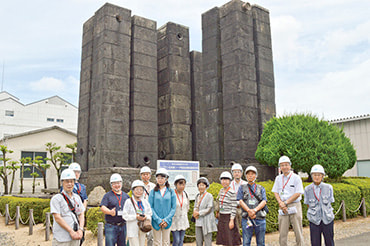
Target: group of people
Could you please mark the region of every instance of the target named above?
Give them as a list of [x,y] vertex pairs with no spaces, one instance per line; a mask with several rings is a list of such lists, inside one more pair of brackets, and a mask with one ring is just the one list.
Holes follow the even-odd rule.
[[[130,246],[150,245],[170,245],[170,231],[173,237],[173,245],[183,245],[185,231],[189,226],[188,216],[190,200],[185,190],[186,180],[184,176],[178,174],[174,180],[174,189],[170,188],[168,171],[161,167],[155,172],[156,184],[150,182],[152,172],[150,168],[146,166],[140,169],[141,179],[131,183],[132,197],[122,191],[122,178],[120,174],[114,173],[110,179],[111,190],[104,195],[100,205],[101,210],[105,215],[105,246],[125,246],[127,237]],[[195,223],[196,245],[212,245],[212,233],[217,232],[216,245],[250,245],[254,232],[258,246],[265,245],[266,217],[268,212],[266,192],[264,187],[255,183],[259,173],[254,166],[248,166],[244,172],[247,181],[242,180],[243,170],[241,164],[235,163],[232,167],[231,172],[222,172],[219,178],[222,186],[215,203],[212,193],[206,192],[210,185],[208,178],[200,177],[197,181],[197,187],[199,192],[196,196],[191,220]],[[286,156],[282,156],[279,160],[279,167],[282,173],[276,177],[272,190],[279,205],[278,218],[280,235],[279,240],[280,245],[287,245],[289,226],[292,225],[295,235],[297,245],[303,245],[301,197],[304,193],[304,202],[308,207],[307,217],[310,223],[311,242],[312,246],[321,245],[321,234],[324,234],[325,246],[334,245],[333,236],[333,226],[334,214],[331,205],[334,201],[333,189],[331,185],[323,183],[325,172],[321,165],[313,165],[311,173],[314,182],[303,189],[301,178],[291,170],[291,160]],[[84,212],[86,208],[86,188],[77,181],[82,169],[76,165],[71,165],[72,169],[64,170],[61,175],[62,191],[51,199],[51,212],[54,217],[53,231],[54,235],[53,245],[79,245],[83,239]],[[142,226],[145,222],[153,228],[148,232],[143,230]],[[242,228],[242,238],[239,232],[240,224]]]

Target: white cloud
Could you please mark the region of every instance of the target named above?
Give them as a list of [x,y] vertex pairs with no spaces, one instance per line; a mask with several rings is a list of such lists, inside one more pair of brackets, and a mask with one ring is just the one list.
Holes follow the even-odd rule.
[[66,89],[70,90],[71,88],[75,89],[77,88],[78,89],[79,84],[79,80],[72,76],[70,76],[63,80],[52,77],[43,77],[39,80],[38,81],[30,82],[30,86],[31,90],[36,91],[50,92],[57,93],[63,93]]
[[344,71],[329,72],[317,81],[308,82],[277,89],[277,103],[278,114],[282,115],[290,113],[303,112],[310,112],[319,116],[323,116],[327,119],[332,119],[342,117],[346,117],[365,114],[369,113],[370,103],[368,97],[370,90],[370,84],[366,81],[369,76],[370,59],[369,59],[349,69]]

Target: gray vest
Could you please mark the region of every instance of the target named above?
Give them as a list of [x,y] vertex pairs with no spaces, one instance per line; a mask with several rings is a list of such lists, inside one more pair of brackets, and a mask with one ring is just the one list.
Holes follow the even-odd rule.
[[[260,203],[255,196],[252,199],[251,195],[251,193],[253,197],[253,193],[249,191],[249,188],[247,184],[242,184],[244,185],[241,185],[243,192],[243,202],[251,209],[252,209],[256,208],[259,204]],[[254,193],[260,198],[258,199],[262,199],[262,191],[263,187],[260,185],[256,184],[257,187],[255,192]],[[256,219],[261,220],[265,219],[266,215],[263,215],[262,211],[260,209],[256,214]],[[243,217],[245,217],[248,215],[246,211],[243,210]],[[254,203],[254,205],[250,204],[250,202]]]

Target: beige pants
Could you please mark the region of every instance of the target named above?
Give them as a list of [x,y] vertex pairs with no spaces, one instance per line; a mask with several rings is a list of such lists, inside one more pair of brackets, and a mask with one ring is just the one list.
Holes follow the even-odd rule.
[[170,229],[164,229],[162,228],[158,230],[158,231],[153,228],[153,232],[154,246],[169,246],[170,244]]
[[145,239],[146,233],[145,233],[140,230],[139,229],[139,233],[138,237],[128,237],[129,245],[132,246],[144,246],[145,244]]
[[297,213],[288,215],[279,215],[278,218],[279,226],[279,230],[280,234],[279,241],[280,246],[287,246],[288,244],[288,237],[289,227],[291,223],[292,225],[296,239],[296,245],[299,246],[303,246],[302,217],[302,210],[301,203],[298,202],[294,203],[288,204],[288,207],[292,207],[295,206],[297,210]]
[[74,240],[66,242],[58,242],[54,237],[52,241],[52,246],[79,246],[80,244],[80,240]]

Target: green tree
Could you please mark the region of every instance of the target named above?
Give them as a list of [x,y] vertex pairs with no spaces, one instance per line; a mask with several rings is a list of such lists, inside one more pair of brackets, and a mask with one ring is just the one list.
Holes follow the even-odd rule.
[[50,161],[56,170],[57,172],[58,185],[60,185],[60,176],[63,165],[67,165],[68,161],[71,157],[71,155],[60,152],[61,146],[57,146],[56,143],[53,143],[49,142],[47,143],[46,144],[46,151],[48,151],[50,157],[45,159],[49,161]]
[[14,183],[15,175],[16,171],[21,167],[18,165],[17,166],[18,162],[14,161],[12,161],[11,161],[9,166],[8,164],[8,168],[11,172],[11,183],[9,193],[10,195],[12,192]]
[[[27,158],[21,158],[20,163],[21,163],[20,168],[20,189],[19,193],[22,194],[23,194],[24,188],[24,171],[26,171],[28,170],[24,168],[25,163],[26,164],[30,164],[32,163],[32,159],[29,157],[25,157]],[[28,169],[29,171],[29,168]]]
[[4,194],[8,194],[9,189],[8,188],[8,175],[11,173],[7,170],[10,169],[7,164],[7,162],[11,159],[6,157],[6,155],[9,153],[13,153],[13,151],[8,149],[7,146],[1,145],[0,146],[0,150],[2,153],[2,159],[1,157],[2,164],[0,167],[0,177],[3,181],[4,190]]
[[77,142],[76,142],[72,144],[68,144],[65,146],[69,149],[71,149],[72,156],[71,158],[72,162],[76,162],[77,145]]
[[292,162],[292,167],[297,171],[301,171],[309,174],[311,167],[315,164],[320,164],[324,167],[327,174],[330,178],[337,178],[343,175],[345,171],[353,167],[356,161],[356,153],[349,139],[345,135],[342,130],[324,120],[319,120],[316,116],[300,114],[287,116],[279,118],[273,118],[265,124],[264,130],[257,148],[255,156],[260,163],[278,167],[278,159],[283,155],[289,156]]
[[33,166],[38,170],[39,170],[42,175],[43,179],[44,187],[44,189],[47,189],[46,171],[51,165],[46,162],[48,161],[43,159],[43,157],[39,156],[38,156],[37,155],[33,161]]

